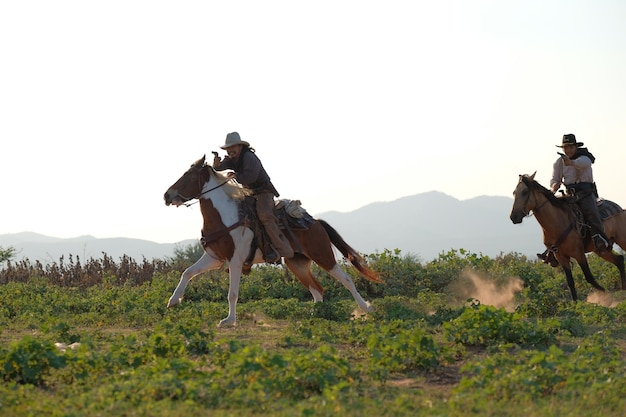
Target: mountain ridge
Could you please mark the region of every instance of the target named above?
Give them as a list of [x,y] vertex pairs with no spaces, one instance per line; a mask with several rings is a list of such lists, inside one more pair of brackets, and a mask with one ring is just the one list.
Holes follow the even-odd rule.
[[[323,219],[333,226],[349,244],[359,251],[366,254],[398,249],[404,254],[411,254],[424,261],[429,261],[452,249],[462,249],[492,257],[504,253],[515,252],[531,257],[543,250],[541,229],[536,221],[528,220],[520,225],[513,225],[508,216],[513,202],[512,198],[499,196],[480,196],[461,201],[438,190],[399,198],[392,201],[373,202],[351,212],[328,211],[313,216]],[[29,231],[17,233],[0,234],[0,247],[13,246],[16,250],[15,261],[26,259],[32,262],[48,263],[58,261],[61,256],[78,255],[81,259],[102,258],[102,252],[116,259],[126,255],[136,259],[161,259],[174,256],[174,249],[198,243],[198,239],[189,239],[173,243],[158,243],[147,240],[123,237],[115,238],[96,238],[90,235],[84,235],[72,238],[57,238]]]

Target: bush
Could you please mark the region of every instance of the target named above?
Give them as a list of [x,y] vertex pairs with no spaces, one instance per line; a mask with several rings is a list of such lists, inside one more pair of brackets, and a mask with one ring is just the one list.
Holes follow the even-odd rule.
[[443,325],[444,334],[449,340],[467,345],[486,346],[513,343],[523,346],[547,346],[555,342],[555,337],[544,329],[532,323],[523,320],[519,314],[507,312],[503,309],[497,309],[491,306],[474,305],[465,309],[460,316]]
[[52,342],[37,340],[30,336],[25,336],[19,341],[12,343],[8,350],[0,352],[0,375],[4,381],[11,381],[21,384],[25,384],[42,385],[45,378],[52,369],[60,368],[66,365],[65,359],[58,351]]
[[620,358],[620,353],[612,339],[607,334],[599,333],[579,345],[576,350],[569,355],[554,345],[546,351],[516,351],[504,350],[487,358],[472,362],[463,367],[462,372],[467,374],[454,391],[456,401],[469,395],[480,395],[484,401],[500,401],[507,402],[534,401],[539,398],[549,396],[562,396],[569,400],[574,400],[580,397],[591,397],[614,387],[623,392],[622,386],[626,381],[626,366]]

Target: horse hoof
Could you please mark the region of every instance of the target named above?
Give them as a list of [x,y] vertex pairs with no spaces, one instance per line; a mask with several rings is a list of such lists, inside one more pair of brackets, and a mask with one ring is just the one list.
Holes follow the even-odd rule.
[[180,299],[174,299],[170,298],[169,302],[168,300],[167,308],[171,308],[176,306],[180,303]]
[[370,302],[366,302],[365,308],[363,308],[364,311],[368,313],[372,312],[374,311],[374,307],[372,306]]
[[218,325],[218,328],[227,327],[234,327],[236,322],[235,319],[227,318],[225,318],[220,321]]

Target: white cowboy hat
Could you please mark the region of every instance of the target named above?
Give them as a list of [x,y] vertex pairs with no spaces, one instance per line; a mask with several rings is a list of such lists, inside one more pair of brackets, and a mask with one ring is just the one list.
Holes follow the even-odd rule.
[[251,146],[248,142],[241,140],[240,136],[237,132],[233,132],[228,134],[227,134],[225,142],[225,144],[220,148],[225,150],[226,149],[232,146],[239,145],[243,145],[247,147]]

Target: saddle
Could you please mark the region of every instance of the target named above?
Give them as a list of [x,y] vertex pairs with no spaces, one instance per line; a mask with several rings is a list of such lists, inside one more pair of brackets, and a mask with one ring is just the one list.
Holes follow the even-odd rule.
[[[597,198],[596,203],[600,216],[601,221],[604,221],[609,218],[622,212],[624,210],[618,204],[612,201],[599,198]],[[584,239],[586,235],[586,231],[590,229],[590,228],[579,207],[576,203],[576,198],[567,195],[562,197],[568,204],[572,210],[576,218],[577,229]]]
[[[311,225],[315,223],[315,219],[302,207],[300,200],[293,200],[281,199],[276,202],[274,209],[274,214],[278,221],[279,228],[284,231],[285,236],[301,251],[299,244],[293,233],[294,230],[307,230]],[[246,224],[253,230],[254,234],[249,253],[244,263],[243,273],[248,274],[252,266],[252,262],[257,249],[260,249],[264,256],[274,251],[269,238],[262,223],[258,218],[256,210],[256,200],[253,196],[249,196],[244,199],[240,205],[240,218],[245,219]]]
[[[576,218],[576,229],[584,240],[587,236],[587,232],[590,228],[579,207],[576,203],[576,198],[572,196],[566,195],[562,197],[569,205]],[[618,204],[612,201],[603,199],[597,199],[596,202],[600,216],[601,222],[622,212],[623,210]],[[544,253],[536,255],[544,262],[554,267],[560,266],[554,255],[554,251],[549,248]]]

